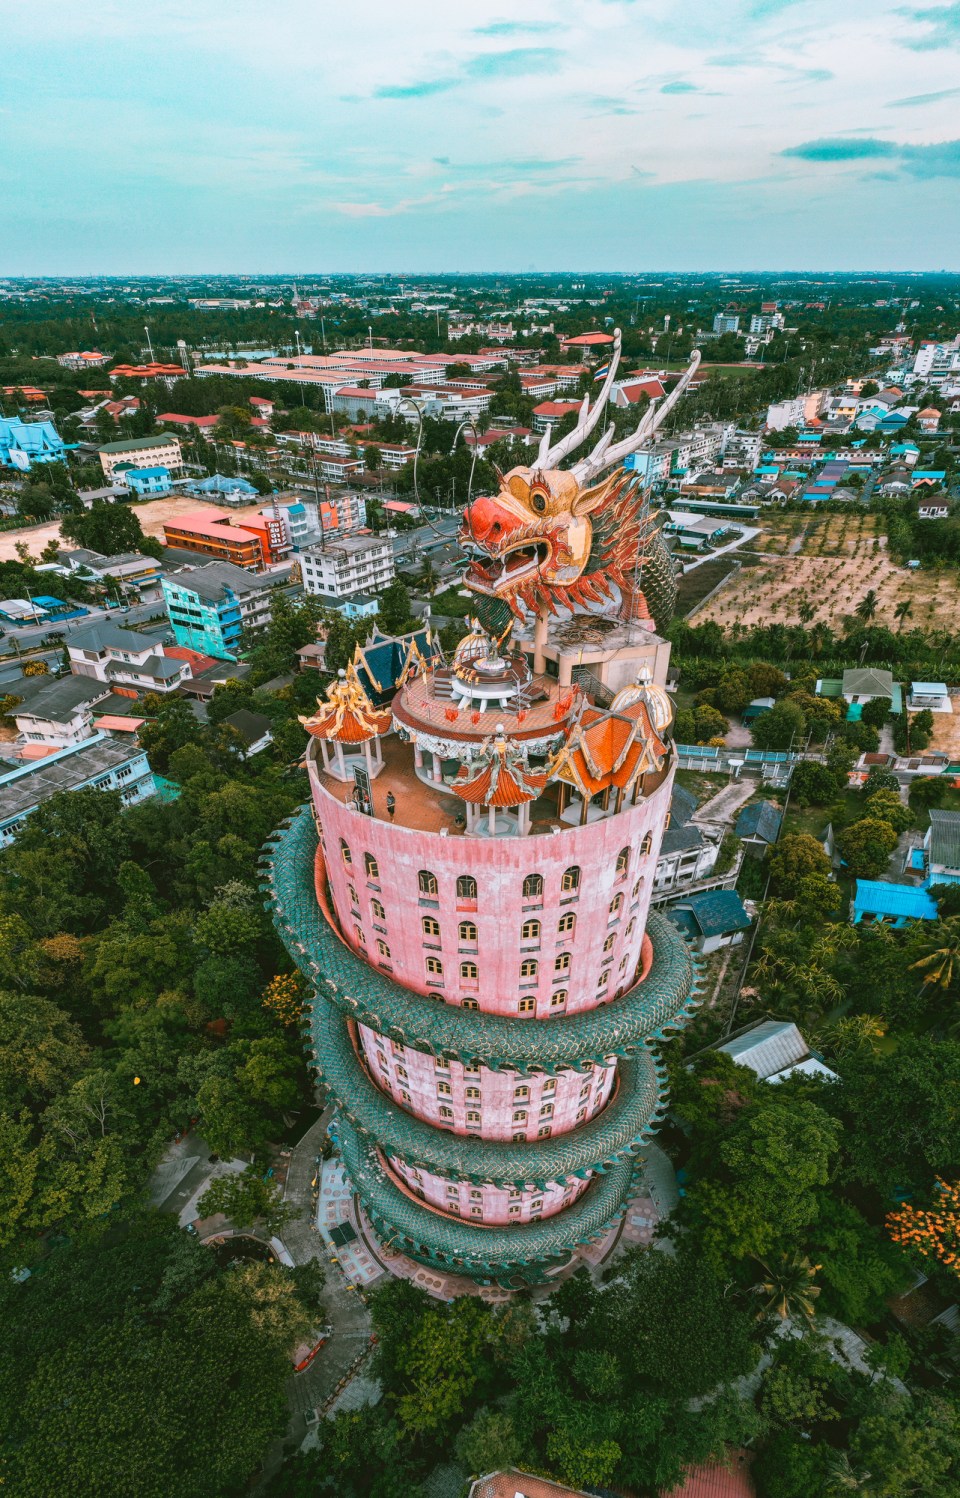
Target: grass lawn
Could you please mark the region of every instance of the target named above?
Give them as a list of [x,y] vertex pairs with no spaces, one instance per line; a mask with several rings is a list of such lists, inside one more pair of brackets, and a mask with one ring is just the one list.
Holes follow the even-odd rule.
[[706,562],[681,576],[678,581],[677,613],[684,616],[694,608],[734,569],[735,563],[730,557],[725,556]]
[[694,795],[700,805],[721,790],[729,781],[729,775],[725,773],[710,773],[681,769],[676,772],[675,782]]

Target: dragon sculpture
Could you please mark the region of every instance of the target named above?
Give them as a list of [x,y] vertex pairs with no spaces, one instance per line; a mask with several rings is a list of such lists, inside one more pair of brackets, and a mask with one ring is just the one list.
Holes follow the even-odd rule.
[[[596,426],[606,406],[620,360],[621,336],[619,328],[603,385],[594,403],[585,397],[575,429],[551,446],[551,428],[544,434],[535,463],[498,474],[499,493],[478,498],[466,512],[459,539],[471,562],[463,581],[479,597],[478,611],[487,629],[499,634],[514,618],[613,603],[623,617],[669,619],[677,596],[672,559],[659,533],[660,516],[650,512],[642,482],[623,467],[623,459],[649,440],[690,383],[700,361],[697,351],[670,395],[659,404],[650,404],[633,434],[614,444],[611,424],[591,452],[565,471],[558,464],[585,441]],[[642,580],[642,591],[634,587],[635,579]]]

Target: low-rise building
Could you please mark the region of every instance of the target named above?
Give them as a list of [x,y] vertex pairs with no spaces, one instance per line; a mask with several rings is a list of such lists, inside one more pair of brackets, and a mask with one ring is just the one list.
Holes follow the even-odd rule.
[[103,471],[107,480],[112,482],[115,470],[120,464],[132,464],[137,467],[163,467],[170,471],[180,472],[182,465],[182,458],[179,440],[174,434],[163,433],[153,436],[133,438],[103,445],[98,453]]
[[326,594],[339,600],[358,593],[379,593],[395,576],[394,548],[389,540],[371,536],[353,535],[316,547],[309,548],[301,554],[300,561],[304,590],[311,594]]
[[[880,668],[849,668],[843,671],[841,694],[848,704],[862,704],[879,699],[887,700],[891,705],[891,711],[899,711],[899,706],[894,707],[894,693],[895,685],[891,672]],[[899,698],[899,687],[896,694]]]
[[668,907],[665,914],[686,934],[697,951],[708,954],[722,947],[742,943],[744,932],[750,928],[752,921],[736,891],[720,889],[693,895]]
[[89,549],[80,548],[58,553],[58,562],[82,580],[105,584],[114,579],[122,588],[134,590],[143,601],[150,601],[161,596],[160,584],[161,566],[155,558],[135,552],[108,557]]
[[253,631],[265,627],[272,617],[272,593],[266,581],[226,562],[212,562],[202,566],[181,569],[165,575],[162,583],[168,616],[178,645],[217,659],[235,659],[243,630]]
[[776,843],[779,836],[782,814],[778,806],[766,799],[743,807],[735,824],[735,834],[749,851],[761,856]]
[[0,848],[9,846],[23,828],[29,815],[60,791],[89,788],[119,792],[124,806],[135,804],[156,794],[156,785],[145,753],[137,747],[118,742],[104,735],[94,735],[36,761],[0,775]]
[[936,903],[926,889],[894,882],[857,879],[852,916],[853,924],[871,923],[886,924],[899,928],[917,920],[937,920],[939,912]]
[[170,470],[165,466],[137,467],[120,463],[113,469],[113,476],[127,488],[140,497],[151,497],[169,493],[172,487]]
[[69,634],[66,643],[71,672],[74,676],[94,679],[122,691],[172,693],[192,674],[187,663],[166,657],[162,646],[134,630],[122,628],[108,621],[85,625]]
[[74,351],[57,356],[57,363],[62,367],[77,371],[104,367],[108,364],[113,356],[96,351]]
[[50,420],[23,421],[20,417],[0,417],[0,466],[24,472],[35,466],[64,460],[68,448]]
[[738,1064],[750,1068],[760,1080],[777,1084],[794,1074],[813,1075],[835,1080],[836,1076],[810,1048],[795,1024],[787,1021],[767,1020],[752,1026],[743,1033],[717,1047],[718,1051],[728,1055]]
[[199,510],[164,523],[165,542],[168,546],[257,571],[280,562],[290,555],[293,548],[284,518],[266,509],[258,515],[237,518],[229,512],[211,508]]
[[93,707],[111,696],[111,687],[107,682],[84,680],[71,675],[58,678],[34,677],[9,685],[10,696],[22,697],[22,702],[11,711],[20,737],[18,750],[25,751],[39,747],[57,749],[81,742],[92,735]]

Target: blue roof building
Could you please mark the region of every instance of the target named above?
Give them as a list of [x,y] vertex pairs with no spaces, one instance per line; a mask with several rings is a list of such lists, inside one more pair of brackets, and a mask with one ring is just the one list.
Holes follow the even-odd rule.
[[715,890],[694,895],[666,909],[665,913],[689,938],[696,949],[706,955],[723,946],[742,942],[744,931],[750,928],[751,919],[737,893],[732,890]]
[[121,481],[138,495],[152,495],[168,493],[172,487],[170,470],[163,466],[139,468],[131,467],[125,469],[120,464],[114,471],[115,475],[121,475]]
[[440,663],[442,658],[438,641],[424,628],[397,637],[387,636],[376,630],[363,646],[357,645],[354,662],[361,683],[374,705],[380,707],[388,705],[410,669],[414,669],[420,659]]
[[883,922],[899,928],[914,920],[934,920],[938,918],[938,907],[926,889],[889,882],[857,879],[853,910],[853,925],[866,921]]
[[270,582],[226,562],[213,562],[194,568],[188,567],[162,576],[161,583],[168,615],[178,645],[218,659],[236,660],[244,630],[252,631],[269,625],[272,614]]
[[255,485],[242,478],[222,475],[218,473],[190,485],[190,491],[194,493],[215,494],[226,496],[245,496],[255,500],[259,493]]
[[68,449],[50,420],[27,422],[18,417],[0,417],[0,466],[25,471],[36,465],[65,460],[65,454]]
[[737,819],[735,826],[735,833],[737,837],[764,850],[776,842],[779,834],[782,817],[779,808],[772,802],[765,800],[744,807]]

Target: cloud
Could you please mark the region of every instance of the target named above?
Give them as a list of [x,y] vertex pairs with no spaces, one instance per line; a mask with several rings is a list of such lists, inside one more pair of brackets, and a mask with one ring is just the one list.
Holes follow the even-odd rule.
[[385,85],[377,88],[374,92],[374,97],[389,99],[403,99],[427,97],[448,91],[458,86],[459,79],[449,77],[422,81],[407,85]]
[[782,150],[779,155],[815,162],[841,162],[889,156],[895,156],[899,149],[895,144],[872,138],[857,139],[847,138],[835,138],[810,141]]
[[699,87],[691,82],[680,80],[676,80],[664,84],[659,90],[661,94],[673,95],[686,94],[699,91]]
[[899,167],[901,174],[922,180],[938,178],[960,178],[960,139],[921,145],[904,144],[866,137],[861,139],[849,138],[822,139],[808,142],[783,150],[779,155],[820,163],[838,163],[867,160],[888,159]]
[[541,48],[520,48],[499,52],[481,53],[468,60],[464,65],[464,76],[473,79],[480,79],[504,77],[516,77],[548,71],[557,65],[563,58],[563,52],[558,48],[545,47]]
[[922,94],[915,95],[891,101],[887,104],[886,108],[911,107],[937,102],[946,99],[960,96],[960,87],[955,87]]
[[490,23],[486,25],[474,28],[474,34],[481,36],[508,36],[526,34],[537,34],[553,32],[562,29],[560,23],[548,21],[525,21],[505,20]]
[[960,4],[945,5],[917,10],[910,7],[901,7],[899,14],[913,21],[926,24],[929,28],[923,36],[911,38],[899,38],[903,45],[917,51],[938,49],[942,47],[950,47],[960,43]]

